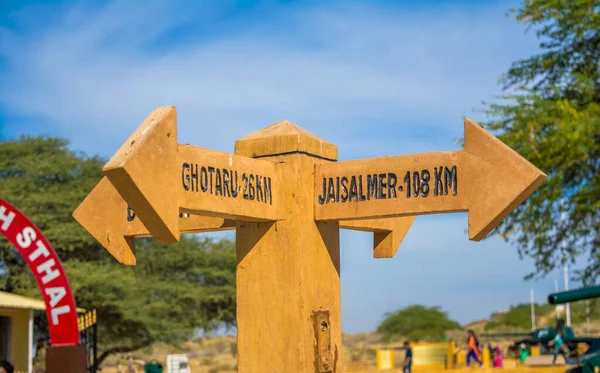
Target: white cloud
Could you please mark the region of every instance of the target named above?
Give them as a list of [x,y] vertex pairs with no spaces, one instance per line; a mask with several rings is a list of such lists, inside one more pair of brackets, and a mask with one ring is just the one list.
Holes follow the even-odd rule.
[[[38,117],[72,138],[75,146],[107,155],[157,106],[173,104],[178,105],[180,140],[229,151],[235,139],[284,118],[290,119],[340,146],[355,141],[356,130],[365,127],[381,133],[398,133],[392,140],[380,135],[380,146],[406,147],[412,143],[410,126],[434,121],[456,136],[462,135],[461,116],[470,115],[481,99],[486,99],[496,92],[495,80],[513,58],[527,53],[533,38],[523,36],[520,28],[502,17],[503,8],[460,9],[447,13],[432,11],[416,13],[393,8],[360,6],[312,6],[304,8],[282,8],[276,17],[236,28],[222,35],[202,35],[181,46],[173,36],[161,49],[148,48],[150,43],[166,35],[179,24],[189,25],[190,15],[186,18],[164,3],[136,4],[117,3],[91,12],[78,8],[68,11],[61,21],[39,33],[33,32],[23,37],[5,31],[1,51],[10,64],[1,78],[8,83],[0,92],[0,102],[15,113]],[[201,8],[189,12],[198,16],[198,24],[211,21],[212,11]],[[197,24],[189,32],[196,33]]]

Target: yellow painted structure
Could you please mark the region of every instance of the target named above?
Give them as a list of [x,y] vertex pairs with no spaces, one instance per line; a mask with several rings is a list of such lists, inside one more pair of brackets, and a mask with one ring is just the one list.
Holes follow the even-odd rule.
[[[0,359],[7,358],[14,366],[16,371],[31,372],[32,363],[31,358],[33,346],[33,310],[45,310],[45,305],[43,301],[37,300],[3,292],[0,292],[0,317],[4,318],[1,325],[3,330],[0,330],[0,338],[4,337],[6,341],[0,341],[0,355]],[[1,346],[1,344],[8,342],[8,346]],[[1,356],[3,353],[7,353],[8,356]]]
[[377,364],[377,370],[379,371],[392,370],[394,367],[394,357],[393,350],[387,349],[383,350],[377,350],[376,352]]
[[[31,372],[32,366],[33,340],[33,311],[45,311],[46,307],[43,301],[0,291],[0,359],[6,359],[12,363],[15,368],[15,372]],[[77,312],[85,312],[84,309],[78,308]],[[5,352],[7,356],[3,356]]]
[[[418,373],[471,373],[474,371],[484,373],[564,373],[568,368],[564,366],[552,367],[529,367],[516,364],[514,360],[505,361],[505,368],[492,368],[488,367],[480,368],[460,368],[447,370],[439,367],[426,367],[428,366],[413,367],[411,372]],[[402,373],[402,366],[389,370],[384,370],[376,369],[368,364],[369,363],[361,361],[359,362],[349,362],[344,365],[343,373]]]

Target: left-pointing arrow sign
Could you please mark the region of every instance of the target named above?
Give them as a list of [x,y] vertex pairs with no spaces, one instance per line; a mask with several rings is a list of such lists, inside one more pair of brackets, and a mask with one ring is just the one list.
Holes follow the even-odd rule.
[[[132,209],[130,208],[107,178],[103,178],[88,195],[73,213],[75,220],[83,227],[116,259],[123,264],[136,265],[135,248],[135,238],[150,236],[148,230],[136,216]],[[199,233],[235,229],[235,221],[220,218],[191,215],[184,217],[180,217],[180,227],[181,233]]]
[[180,232],[179,212],[250,221],[276,221],[275,163],[176,143],[176,107],[162,107],[153,111],[103,168],[105,174],[120,194],[128,203],[156,240],[163,243],[173,243],[178,241]]

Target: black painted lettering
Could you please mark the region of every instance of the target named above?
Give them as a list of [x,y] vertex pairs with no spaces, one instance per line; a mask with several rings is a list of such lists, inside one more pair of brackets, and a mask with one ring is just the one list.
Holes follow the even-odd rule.
[[268,204],[272,205],[272,195],[271,182],[271,178],[264,177],[263,183],[264,199],[265,203],[270,203]]
[[222,192],[224,196],[230,197],[230,188],[229,190],[230,176],[229,171],[225,169],[222,170],[223,186],[223,192]]
[[249,199],[248,190],[248,178],[246,174],[244,172],[242,175],[242,182],[244,186],[243,191],[243,198],[245,199]]
[[340,177],[336,177],[336,187],[335,202],[339,202],[340,198]]
[[353,200],[352,199],[356,202],[358,201],[357,186],[356,181],[356,177],[354,176],[351,177],[350,185],[349,200]]
[[427,170],[422,170],[421,175],[421,184],[420,193],[422,197],[427,197],[429,193],[430,189],[429,185],[430,177],[430,172]]
[[384,199],[386,198],[385,189],[387,186],[385,179],[387,174],[383,173],[378,175],[378,186],[377,191],[378,189],[377,198],[380,199]]
[[264,199],[263,191],[262,186],[263,177],[259,175],[257,175],[256,178],[256,198],[258,202],[262,202]]
[[249,179],[249,198],[250,200],[254,200],[255,198],[255,188],[254,184],[255,178],[254,174],[250,174]]
[[215,195],[219,196],[223,196],[222,187],[221,174],[220,169],[217,168],[216,170],[215,187]]
[[326,203],[333,202],[335,202],[335,196],[334,183],[333,178],[328,178],[328,185],[327,198]]
[[208,188],[208,176],[206,168],[203,166],[200,171],[200,183],[201,189],[203,192],[207,192]]
[[127,205],[127,221],[130,222],[134,220],[136,216],[136,215],[130,207],[131,206]]
[[442,195],[444,194],[444,190],[442,181],[442,177],[443,167],[438,168],[434,168],[434,196]]
[[209,177],[210,184],[209,182],[210,188],[210,193],[213,194],[213,180],[215,169],[214,167],[210,167],[209,165],[208,170],[209,174],[210,172],[210,179]]
[[396,198],[396,191],[397,177],[395,173],[388,173],[388,198]]
[[415,198],[419,196],[420,190],[420,177],[419,173],[415,171],[414,173],[413,171],[413,194]]
[[271,182],[271,178],[269,178],[265,177],[264,180],[263,187],[265,198],[265,202],[267,202],[267,199],[270,205],[272,205],[272,193]]
[[183,163],[182,166],[182,183],[184,190],[189,191],[190,189],[190,177],[189,173],[190,169],[190,165],[187,163]]
[[406,190],[406,197],[409,198],[411,197],[411,182],[410,171],[407,171],[407,172],[403,180],[404,184],[405,182]]
[[198,164],[194,164],[191,168],[191,187],[192,191],[194,191],[198,192]]
[[318,195],[318,203],[322,205],[324,204],[326,199],[327,193],[327,179],[325,178],[323,178],[323,184],[322,193],[319,197]]
[[341,190],[342,192],[341,196],[341,200],[342,202],[346,202],[348,199],[349,194],[348,193],[348,180],[345,176],[341,178]]
[[375,175],[367,175],[367,200],[369,200],[372,198],[377,198],[377,174],[373,174]]
[[447,195],[448,193],[449,188],[454,188],[452,193],[455,197],[457,194],[457,171],[456,166],[453,166],[451,170],[446,167],[444,167],[444,184],[445,182],[444,189],[444,194]]
[[362,175],[359,175],[358,179],[359,195],[359,201],[365,201],[366,199],[363,188],[363,182]]
[[[231,180],[230,184],[231,190],[231,194],[233,198],[237,198],[239,190],[238,177],[238,173],[239,172],[235,171],[235,175],[233,171],[230,171],[230,176]],[[235,180],[235,184],[234,182]]]

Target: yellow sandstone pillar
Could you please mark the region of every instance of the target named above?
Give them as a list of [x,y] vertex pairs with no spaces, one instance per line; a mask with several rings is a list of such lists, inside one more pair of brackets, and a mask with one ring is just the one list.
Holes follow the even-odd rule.
[[315,164],[337,160],[337,148],[288,121],[283,121],[236,141],[236,154],[275,162],[277,185],[272,188],[278,197],[277,216],[279,221],[263,223],[238,222],[236,231],[237,253],[237,291],[238,371],[242,373],[264,372],[277,373],[341,372],[341,328],[339,226],[338,222],[314,222],[314,174]]
[[482,361],[485,367],[491,367],[491,358],[489,349],[484,347],[482,353]]
[[448,349],[446,365],[446,369],[450,369],[454,368],[454,356],[456,349],[456,344],[453,340],[448,343]]

